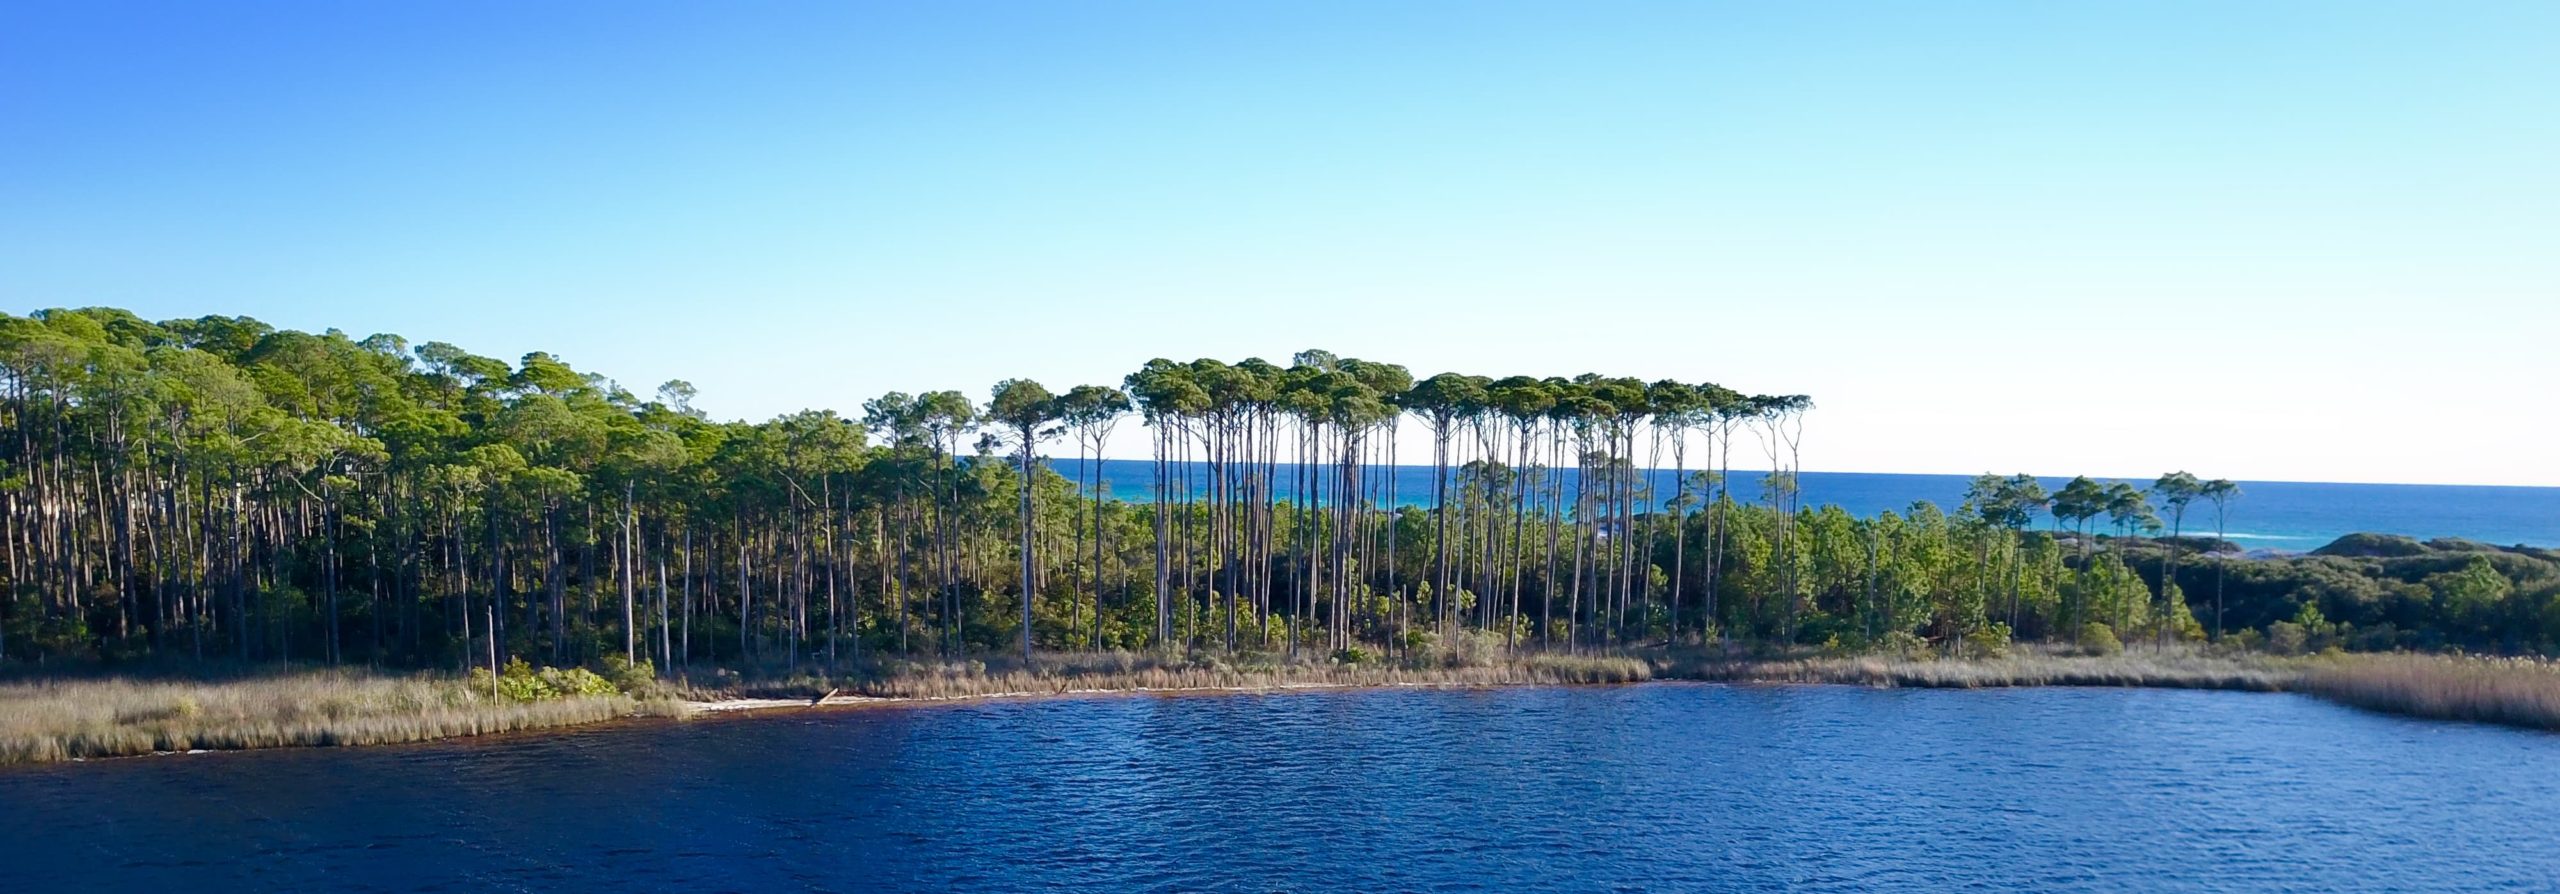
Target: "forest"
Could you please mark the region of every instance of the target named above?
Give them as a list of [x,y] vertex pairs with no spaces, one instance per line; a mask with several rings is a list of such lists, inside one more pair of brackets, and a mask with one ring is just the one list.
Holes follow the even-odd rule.
[[[508,661],[654,668],[653,673],[839,671],[891,659],[1103,650],[1256,653],[1347,663],[1452,661],[1483,651],[1589,651],[1665,647],[1995,656],[2024,640],[2102,651],[2193,640],[2267,651],[2433,649],[2545,654],[2560,647],[2560,557],[2541,550],[2358,535],[2303,557],[2247,558],[2216,533],[2243,496],[2235,484],[2172,472],[2145,486],[2080,478],[2049,494],[2032,476],[1982,476],[1961,503],[1860,517],[1803,500],[1794,483],[1809,398],[1631,378],[1437,375],[1311,349],[1275,363],[1151,360],[1119,382],[1052,389],[1016,378],[982,392],[888,393],[862,401],[859,419],[817,409],[757,422],[711,420],[680,380],[642,396],[540,351],[508,363],[441,342],[282,330],[239,316],[150,322],[122,310],[91,308],[0,317],[0,665],[290,663],[460,669]],[[1154,465],[1147,493],[1111,494],[1093,462],[1051,465],[1044,456],[1099,457],[1121,426],[1142,427]],[[1429,493],[1396,493],[1398,463],[1430,467]],[[1737,502],[1723,485],[1737,474],[1761,477],[1760,498]]]

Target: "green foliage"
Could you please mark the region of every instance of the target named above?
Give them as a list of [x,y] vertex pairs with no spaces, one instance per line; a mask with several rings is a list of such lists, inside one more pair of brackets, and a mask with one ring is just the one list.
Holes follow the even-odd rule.
[[1931,649],[1928,641],[1912,632],[1897,630],[1886,634],[1877,642],[1876,652],[1908,659],[1921,659],[1931,656]]
[[2367,533],[2354,533],[2342,537],[2314,551],[2312,555],[2325,556],[2379,558],[2384,557],[2406,557],[2424,555],[2430,550],[2415,538],[2398,535]]
[[654,691],[658,684],[655,671],[650,661],[645,658],[633,662],[618,655],[608,655],[601,661],[604,669],[601,675],[614,689],[627,694],[639,694]]
[[[2209,503],[2218,528],[2238,489],[2177,471],[2140,486],[2080,478],[2049,495],[2032,475],[1980,476],[1954,513],[1928,502],[1862,519],[1835,507],[1802,508],[1792,440],[1809,399],[1605,376],[1416,375],[1402,367],[1309,349],[1289,362],[1154,359],[1114,387],[1004,380],[979,404],[960,391],[892,392],[864,403],[860,420],[809,410],[758,422],[709,420],[681,381],[642,397],[541,351],[509,363],[438,342],[281,330],[239,317],[152,322],[95,307],[0,316],[0,426],[23,436],[0,445],[0,516],[62,521],[27,527],[0,599],[0,661],[121,660],[199,654],[227,659],[445,668],[516,656],[487,686],[523,702],[611,688],[652,692],[659,672],[701,682],[725,667],[766,679],[840,672],[887,657],[961,660],[1002,648],[1209,650],[1485,667],[1519,643],[1579,649],[1742,642],[1748,649],[1976,653],[2103,628],[2111,638],[2192,639],[2206,631],[2267,631],[2289,649],[2434,647],[2560,652],[2560,554],[2457,541],[2351,536],[2311,557],[2245,560],[2144,537]],[[1128,410],[1140,413],[1167,478],[1140,493],[1110,493],[1051,467],[1040,447],[1063,434],[1089,457]],[[1433,493],[1282,496],[1299,488],[1393,483],[1368,465],[1394,456],[1401,415],[1423,420],[1432,450],[1405,443],[1401,461],[1458,455]],[[1663,442],[1688,474],[1666,487],[1636,472]],[[1770,469],[1731,469],[1734,436],[1770,455]],[[1726,481],[1765,479],[1767,500],[1737,504]],[[195,546],[140,562],[113,543]],[[1716,443],[1710,471],[1692,451]]]
[[473,668],[469,676],[469,683],[475,691],[493,692],[500,698],[514,702],[529,702],[548,697],[548,692],[538,679],[533,668],[520,658],[511,658],[493,680],[491,673],[485,668]]
[[2008,655],[2012,642],[2012,632],[2007,625],[1995,622],[1969,632],[1964,638],[1964,652],[1967,657],[1982,658],[2002,658]]
[[2114,655],[2122,653],[2124,646],[2112,628],[2103,623],[2093,621],[2082,625],[2079,630],[2077,642],[2081,649],[2093,655]]
[[[510,702],[524,703],[575,697],[615,696],[622,692],[613,682],[583,668],[564,669],[545,667],[537,669],[519,657],[508,661],[495,678],[494,688],[499,697]],[[475,691],[490,691],[492,677],[486,669],[475,668],[468,681]]]
[[2342,626],[2328,621],[2316,603],[2305,602],[2292,620],[2271,623],[2268,627],[2268,650],[2281,654],[2293,655],[2312,650],[2324,650],[2336,647],[2343,630]]
[[2205,638],[2206,632],[2200,621],[2195,617],[2183,591],[2173,580],[2164,585],[2161,601],[2165,611],[2154,618],[2147,631],[2152,637],[2183,641],[2198,641]]
[[1436,641],[1431,648],[1413,653],[1420,664],[1447,668],[1486,667],[1495,664],[1503,650],[1499,634],[1477,630],[1464,630],[1447,639]]
[[546,668],[538,675],[553,697],[590,696],[609,696],[618,694],[620,690],[610,681],[584,668],[570,668],[564,669]]
[[2484,556],[2473,556],[2458,570],[2429,575],[2424,582],[2444,612],[2460,623],[2476,623],[2492,614],[2513,591],[2513,586]]
[[2303,625],[2289,621],[2278,621],[2269,625],[2266,641],[2268,650],[2277,654],[2296,655],[2303,653],[2309,641],[2308,635]]

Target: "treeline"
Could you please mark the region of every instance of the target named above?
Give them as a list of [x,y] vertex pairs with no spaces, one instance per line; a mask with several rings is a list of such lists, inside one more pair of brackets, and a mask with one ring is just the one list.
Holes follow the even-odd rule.
[[[1024,379],[1001,382],[981,401],[955,391],[880,395],[855,419],[813,410],[758,423],[710,421],[677,381],[644,398],[539,352],[511,364],[437,342],[282,331],[242,317],[149,322],[117,309],[78,309],[0,318],[0,569],[0,661],[295,661],[459,668],[520,658],[562,666],[616,659],[660,668],[840,668],[870,660],[1054,649],[1196,649],[1424,659],[1462,649],[1626,647],[1677,641],[1991,652],[2013,639],[2211,638],[2223,610],[2198,584],[2244,580],[2243,567],[2177,537],[2129,547],[2163,523],[2178,535],[2192,507],[2226,508],[2237,489],[2176,474],[2144,490],[2079,481],[2048,498],[2028,477],[1986,478],[1953,514],[1925,504],[1867,519],[1801,504],[1794,482],[1806,397],[1747,395],[1713,385],[1611,378],[1413,376],[1402,367],[1310,351],[1279,364],[1153,361],[1118,383],[1053,391]],[[1147,429],[1156,473],[1148,494],[1107,494],[1095,462],[1070,481],[1039,461],[1043,451],[1093,456],[1127,423]],[[2513,608],[2485,629],[2424,617],[2394,635],[2539,648],[2560,630],[2523,636]],[[1396,494],[1397,462],[1431,465],[1431,494]],[[1723,486],[1731,474],[1765,475],[1760,498],[1741,504]],[[2505,577],[2503,600],[2535,597],[2532,580]],[[2070,530],[2031,531],[2040,513]]]

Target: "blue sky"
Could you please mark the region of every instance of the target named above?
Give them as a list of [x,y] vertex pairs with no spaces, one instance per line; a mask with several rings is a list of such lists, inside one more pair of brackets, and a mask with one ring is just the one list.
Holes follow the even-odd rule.
[[1824,470],[2151,475],[2170,468],[2252,479],[2560,484],[2550,393],[2560,367],[2560,4],[2550,3],[752,3],[165,4],[16,1],[0,7],[0,309],[121,305],[153,318],[243,313],[289,328],[387,331],[509,358],[541,348],[642,391],[685,377],[715,415],[757,418],[812,405],[850,411],[882,390],[984,389],[1003,376],[1110,383],[1152,356],[1282,359],[1302,348],[1492,375],[1596,371],[1815,395],[1804,464]]

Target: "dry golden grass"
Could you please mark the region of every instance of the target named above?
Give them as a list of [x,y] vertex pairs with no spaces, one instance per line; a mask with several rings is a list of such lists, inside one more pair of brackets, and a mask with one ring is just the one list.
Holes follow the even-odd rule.
[[172,751],[398,743],[575,725],[644,713],[674,713],[672,704],[616,697],[586,697],[526,703],[500,702],[451,678],[378,676],[359,673],[314,671],[217,682],[143,681],[120,679],[72,680],[0,684],[0,764],[121,756]]
[[[1032,662],[903,663],[862,681],[837,684],[813,677],[756,686],[835,689],[881,698],[935,700],[1113,691],[1269,690],[1311,687],[1553,685],[1630,683],[1661,677],[1700,680],[1962,688],[2059,685],[2301,691],[2352,706],[2415,716],[2560,730],[2560,663],[2395,654],[2302,660],[2182,652],[2090,657],[2032,650],[1999,659],[1935,660],[1867,656],[1759,659],[1702,655],[1522,655],[1457,666],[1334,662],[1263,655],[1194,658],[1118,653],[1043,656]],[[635,715],[681,716],[683,705],[662,698],[584,697],[526,703],[500,701],[453,678],[310,671],[217,682],[171,682],[104,679],[0,684],[0,765],[203,749],[385,744],[579,725]]]
[[2426,718],[2483,722],[2530,728],[2560,730],[2560,663],[2534,659],[2495,659],[2414,655],[2365,655],[2316,662],[2300,677],[2299,690],[2359,708]]
[[2181,688],[2274,691],[2288,687],[2297,674],[2287,667],[2261,659],[2212,656],[2198,653],[2175,651],[2149,655],[2090,656],[2027,652],[2003,658],[1924,660],[1878,656],[1783,659],[1727,659],[1694,656],[1666,659],[1666,675],[1689,679],[1760,682],[1825,683],[1914,688],[1975,688],[2029,686],[2087,686]]
[[1048,656],[1027,665],[991,668],[979,663],[907,665],[879,678],[854,684],[851,689],[865,696],[907,699],[948,699],[1012,695],[1115,691],[1249,690],[1307,687],[1553,685],[1639,682],[1653,677],[1650,665],[1635,657],[1538,655],[1474,666],[1449,667],[1266,660],[1222,661],[1163,660],[1130,653],[1105,653],[1096,655]]

